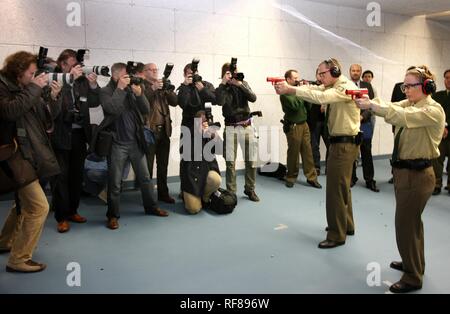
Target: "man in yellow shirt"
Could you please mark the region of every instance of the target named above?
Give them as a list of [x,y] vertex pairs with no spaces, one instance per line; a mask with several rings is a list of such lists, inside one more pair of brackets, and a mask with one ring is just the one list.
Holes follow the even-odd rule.
[[330,145],[327,166],[326,206],[328,226],[327,238],[319,244],[319,248],[324,249],[333,248],[345,244],[347,235],[353,235],[355,228],[353,218],[351,193],[350,186],[352,174],[353,164],[357,157],[362,138],[360,132],[360,111],[350,96],[346,95],[346,90],[353,90],[358,89],[356,85],[341,73],[341,67],[337,59],[329,59],[320,63],[318,73],[323,85],[319,86],[308,85],[299,87],[290,86],[284,82],[276,84],[275,88],[278,94],[296,95],[309,102],[319,105],[327,105],[327,124],[330,137]]

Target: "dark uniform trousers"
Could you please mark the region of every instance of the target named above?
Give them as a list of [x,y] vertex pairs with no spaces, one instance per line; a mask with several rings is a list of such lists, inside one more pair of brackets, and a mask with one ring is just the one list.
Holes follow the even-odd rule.
[[[442,141],[439,147],[440,153],[440,157],[436,159],[433,160],[433,167],[435,174],[436,178],[436,182],[435,187],[441,189],[443,186],[443,173],[445,158],[447,157],[450,161],[450,137],[445,138],[447,139],[442,140]],[[447,186],[450,190],[450,175],[447,179]]]
[[422,286],[422,281],[425,268],[424,245],[424,231],[421,216],[427,202],[431,196],[435,185],[435,176],[432,167],[421,171],[405,169],[398,169],[394,168],[394,178],[396,202],[396,213],[395,217],[396,237],[398,249],[403,263],[404,274],[401,281],[414,286]]
[[148,167],[151,180],[153,177],[153,168],[155,156],[156,156],[157,172],[157,182],[158,196],[163,197],[169,195],[169,192],[167,184],[168,165],[169,163],[170,146],[171,142],[169,137],[167,136],[165,128],[159,128],[155,133],[155,144],[151,146],[147,155],[147,159]]
[[326,205],[327,219],[329,230],[327,236],[327,240],[342,242],[346,240],[346,235],[347,231],[354,231],[354,225],[352,207],[352,202],[350,185],[352,176],[353,164],[357,157],[359,152],[359,146],[351,143],[338,143],[336,144],[330,144],[327,165]]
[[317,181],[317,174],[315,168],[311,146],[311,137],[309,128],[306,122],[302,124],[297,124],[292,126],[290,132],[286,134],[288,146],[287,157],[287,167],[288,171],[286,180],[289,182],[296,182],[299,173],[300,163],[300,155],[301,153],[303,172],[308,181]]

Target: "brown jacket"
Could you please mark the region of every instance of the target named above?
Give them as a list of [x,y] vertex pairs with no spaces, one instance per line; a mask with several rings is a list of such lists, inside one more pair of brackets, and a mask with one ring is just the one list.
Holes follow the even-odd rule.
[[8,162],[10,169],[14,175],[14,179],[22,186],[29,184],[37,178],[47,178],[59,174],[60,170],[58,163],[54,155],[47,132],[49,126],[48,122],[61,111],[61,98],[56,101],[45,102],[41,97],[42,93],[42,89],[34,84],[30,84],[24,88],[19,87],[0,73],[0,145],[11,144],[15,140],[18,144],[18,150],[12,162]]
[[170,111],[169,106],[176,107],[178,104],[177,95],[172,91],[159,90],[155,91],[151,88],[152,84],[151,82],[145,81],[145,94],[150,104],[150,112],[147,118],[146,124],[151,130],[155,132],[157,127],[160,123],[158,122],[162,116],[163,123],[167,136],[170,138],[172,134],[172,121],[170,115]]

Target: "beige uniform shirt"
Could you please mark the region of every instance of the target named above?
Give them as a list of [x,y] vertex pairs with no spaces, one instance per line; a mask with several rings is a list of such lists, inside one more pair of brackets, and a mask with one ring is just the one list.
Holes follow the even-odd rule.
[[347,96],[345,93],[346,89],[351,90],[359,89],[353,82],[346,77],[342,75],[332,87],[326,88],[322,86],[302,86],[297,88],[296,95],[301,98],[313,104],[328,105],[328,129],[330,136],[354,136],[358,134],[360,130],[360,110],[356,105],[351,96]]
[[445,114],[443,108],[429,96],[416,104],[406,100],[395,103],[385,103],[377,98],[373,101],[382,107],[374,113],[384,118],[386,122],[396,126],[396,136],[402,126],[404,129],[400,137],[399,148],[399,159],[404,160],[427,159],[434,159],[440,157],[439,146],[442,139],[445,125]]

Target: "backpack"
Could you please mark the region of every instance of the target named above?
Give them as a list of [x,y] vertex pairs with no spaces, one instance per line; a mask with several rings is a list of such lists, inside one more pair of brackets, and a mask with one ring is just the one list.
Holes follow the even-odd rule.
[[222,215],[229,214],[233,212],[237,204],[237,198],[236,194],[226,190],[219,188],[216,192],[211,195],[210,200],[209,206],[208,208],[218,214]]

